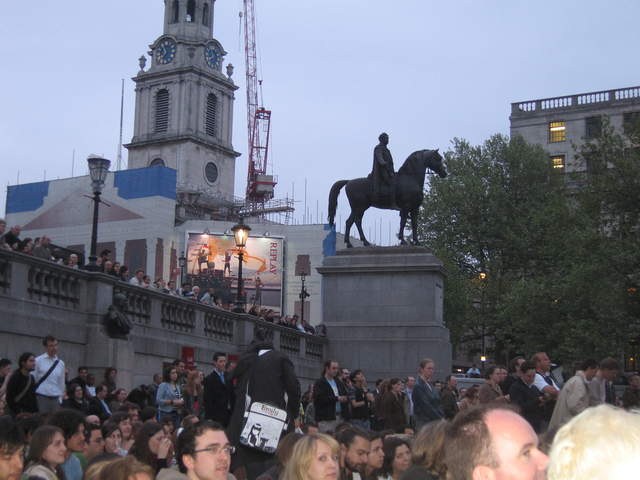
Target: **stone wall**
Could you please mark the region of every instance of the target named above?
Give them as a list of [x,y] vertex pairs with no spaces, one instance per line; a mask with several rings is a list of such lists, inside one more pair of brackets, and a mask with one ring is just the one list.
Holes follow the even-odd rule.
[[[116,366],[119,370],[118,384],[128,388],[143,383],[150,383],[153,373],[160,373],[164,362],[170,362],[181,356],[182,347],[194,347],[195,361],[207,374],[211,370],[212,354],[217,351],[239,355],[250,342],[256,325],[266,326],[272,336],[275,347],[288,354],[294,363],[303,388],[320,374],[327,347],[327,340],[258,320],[254,317],[230,312],[121,282],[107,275],[76,270],[50,262],[14,252],[0,251],[0,357],[6,357],[15,362],[21,353],[29,351],[39,354],[43,351],[41,340],[46,333],[56,336],[60,342],[60,355],[73,377],[78,366],[86,364],[99,380],[107,366]],[[102,323],[114,295],[120,292],[127,295],[127,313],[135,326],[128,340],[115,340],[107,336]]]

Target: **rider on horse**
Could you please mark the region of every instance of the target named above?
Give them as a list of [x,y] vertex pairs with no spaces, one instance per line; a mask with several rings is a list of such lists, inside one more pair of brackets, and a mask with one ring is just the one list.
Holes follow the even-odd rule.
[[379,143],[374,149],[374,154],[372,171],[369,177],[373,182],[373,204],[383,206],[391,206],[394,202],[394,195],[393,178],[395,174],[394,169],[392,156],[387,146],[389,142],[389,137],[387,133],[381,133],[379,136]]

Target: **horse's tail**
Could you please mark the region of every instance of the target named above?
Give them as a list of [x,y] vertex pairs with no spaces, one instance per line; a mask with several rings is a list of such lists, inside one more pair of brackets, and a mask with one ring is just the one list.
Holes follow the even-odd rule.
[[341,180],[336,182],[335,182],[331,188],[329,196],[328,216],[329,224],[333,226],[336,212],[337,208],[337,202],[340,191],[348,182],[348,180]]

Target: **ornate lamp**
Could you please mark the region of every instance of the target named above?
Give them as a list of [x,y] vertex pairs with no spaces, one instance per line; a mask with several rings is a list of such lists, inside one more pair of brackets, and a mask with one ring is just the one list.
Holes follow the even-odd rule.
[[243,282],[242,275],[242,266],[244,250],[251,228],[244,224],[242,216],[239,223],[232,227],[235,243],[238,250],[239,265],[238,274],[238,278],[237,295],[235,311],[239,313],[244,313],[245,309],[242,291]]
[[94,209],[89,263],[86,268],[90,271],[98,271],[101,269],[97,264],[97,257],[96,253],[97,247],[97,233],[98,225],[99,205],[101,202],[100,196],[106,180],[110,165],[110,160],[95,155],[91,155],[87,158],[93,194]]

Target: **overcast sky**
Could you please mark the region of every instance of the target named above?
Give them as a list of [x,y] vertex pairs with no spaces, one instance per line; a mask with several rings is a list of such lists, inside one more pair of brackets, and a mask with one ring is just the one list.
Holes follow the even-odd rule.
[[[640,85],[640,63],[638,59],[640,2],[633,0],[607,2],[594,0],[552,1],[308,0],[255,0],[264,105],[272,110],[272,165],[279,178],[276,197],[291,196],[295,183],[296,219],[301,222],[304,212],[304,185],[307,178],[307,206],[314,223],[317,211],[326,217],[328,190],[334,181],[368,175],[379,132],[388,131],[396,170],[411,152],[425,148],[448,149],[452,137],[463,137],[477,144],[495,133],[508,133],[510,102]],[[38,181],[72,176],[72,155],[75,148],[75,175],[86,173],[86,155],[98,152],[115,162],[118,142],[121,78],[125,79],[124,143],[131,141],[135,86],[130,79],[138,71],[138,58],[162,32],[163,0],[41,0],[2,2],[0,37],[3,46],[0,82],[0,181],[3,186]],[[234,121],[234,148],[241,153],[236,166],[236,195],[243,196],[246,178],[246,125],[244,54],[239,38],[240,0],[216,0],[214,35],[228,51],[226,61],[235,65],[234,81],[241,87],[236,94]],[[365,232],[382,244],[388,244],[389,228],[397,229],[397,212],[365,214]],[[340,220],[346,220],[347,204],[343,193],[340,198]],[[5,193],[0,197],[0,213],[5,209]]]

